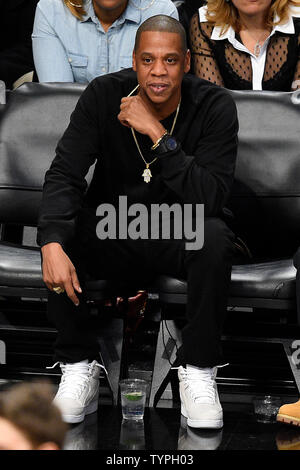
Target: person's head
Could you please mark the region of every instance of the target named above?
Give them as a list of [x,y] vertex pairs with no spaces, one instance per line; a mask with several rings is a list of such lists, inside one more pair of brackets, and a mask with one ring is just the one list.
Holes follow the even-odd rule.
[[[271,28],[277,24],[282,24],[286,22],[288,18],[290,6],[296,5],[300,6],[300,0],[259,0],[255,1],[251,0],[207,0],[207,19],[216,25],[222,27],[223,32],[227,30],[226,26],[232,26],[237,32],[240,27],[240,15],[252,17],[256,15],[264,15],[266,27],[271,27]],[[280,20],[275,24],[275,17],[277,14]]]
[[67,425],[63,422],[61,414],[57,407],[52,402],[52,391],[49,384],[25,383],[12,386],[9,390],[0,393],[0,450],[57,450],[62,449],[67,429]]
[[164,105],[169,106],[179,100],[181,93],[181,85],[184,74],[190,70],[190,52],[187,48],[185,31],[181,24],[175,19],[171,17],[163,15],[157,15],[148,19],[140,25],[136,35],[135,44],[133,55],[133,68],[137,73],[138,82],[140,86],[140,93],[148,99],[152,104],[160,106]]
[[[95,10],[97,9],[108,12],[121,11],[127,6],[128,0],[92,0]],[[73,15],[77,17],[78,19],[82,19],[83,15],[86,13],[85,6],[85,0],[63,0],[65,4]]]

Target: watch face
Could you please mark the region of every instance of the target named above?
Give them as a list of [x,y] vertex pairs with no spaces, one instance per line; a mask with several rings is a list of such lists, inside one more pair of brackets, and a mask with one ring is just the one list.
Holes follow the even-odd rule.
[[175,150],[177,147],[177,143],[174,137],[169,137],[166,141],[166,145],[168,149],[169,150]]

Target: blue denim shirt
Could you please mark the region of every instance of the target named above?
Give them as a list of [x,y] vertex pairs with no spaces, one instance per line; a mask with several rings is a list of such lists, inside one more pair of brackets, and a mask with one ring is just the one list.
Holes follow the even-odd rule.
[[121,70],[132,66],[132,54],[136,32],[140,24],[148,18],[158,14],[164,14],[178,19],[177,9],[171,0],[129,0],[126,10],[110,27],[106,33],[103,28],[94,11],[92,0],[86,0],[85,7],[86,14],[82,20],[77,19],[64,4],[63,0],[40,0],[37,6],[32,37],[34,60],[37,73],[40,82],[78,82],[82,83],[89,82],[97,76]]

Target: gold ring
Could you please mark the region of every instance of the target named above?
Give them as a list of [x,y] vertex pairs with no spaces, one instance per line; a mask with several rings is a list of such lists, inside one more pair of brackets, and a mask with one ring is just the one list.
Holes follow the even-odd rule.
[[65,290],[60,287],[57,287],[53,288],[53,291],[58,294],[60,294],[64,292]]

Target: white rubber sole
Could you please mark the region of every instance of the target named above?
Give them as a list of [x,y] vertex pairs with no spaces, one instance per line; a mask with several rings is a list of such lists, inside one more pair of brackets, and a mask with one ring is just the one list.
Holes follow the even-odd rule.
[[80,415],[63,414],[62,417],[63,417],[63,421],[69,424],[75,424],[83,421],[86,415],[94,413],[98,408],[98,396],[97,399],[91,402],[83,411]]
[[300,426],[300,419],[296,417],[291,416],[279,413],[277,416],[277,421],[289,424],[291,424],[296,426]]
[[181,405],[181,413],[187,420],[187,425],[193,428],[217,429],[219,429],[223,427],[223,419],[214,419],[206,420],[208,419],[194,420],[188,418],[186,411],[183,405]]

